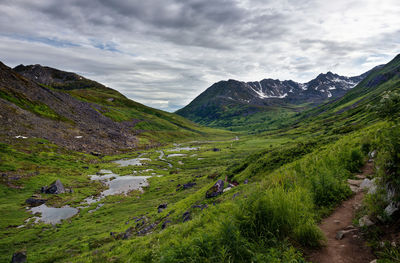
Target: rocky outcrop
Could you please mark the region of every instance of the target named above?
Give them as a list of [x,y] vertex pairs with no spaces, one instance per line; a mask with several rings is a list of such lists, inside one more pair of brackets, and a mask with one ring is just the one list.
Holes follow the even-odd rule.
[[43,193],[50,194],[61,194],[66,192],[66,191],[63,185],[59,179],[58,179],[49,186],[45,186],[41,188],[41,192]]
[[371,219],[366,215],[364,216],[363,217],[359,219],[359,223],[360,227],[362,227],[366,226],[366,227],[374,225],[374,223],[375,222],[371,221]]
[[210,188],[206,193],[206,198],[210,198],[215,197],[223,193],[224,187],[224,181],[220,180],[218,180],[213,187]]
[[28,205],[32,207],[34,207],[39,206],[43,204],[48,200],[44,199],[35,198],[32,197],[27,199],[26,198],[25,203]]

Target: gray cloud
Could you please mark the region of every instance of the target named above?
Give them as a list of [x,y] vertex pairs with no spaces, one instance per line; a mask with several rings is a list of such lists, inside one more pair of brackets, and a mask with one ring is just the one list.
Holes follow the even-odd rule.
[[98,0],[71,0],[67,1],[47,0],[36,1],[24,0],[2,0],[0,4],[0,60],[10,65],[38,63],[80,73],[120,91],[127,96],[147,105],[171,111],[182,107],[213,83],[222,79],[234,78],[248,81],[271,77],[306,81],[320,73],[330,70],[346,75],[360,74],[376,64],[386,62],[400,50],[400,20],[398,16],[400,5],[397,0],[338,0],[333,3],[315,0],[164,0],[120,0],[116,1]]

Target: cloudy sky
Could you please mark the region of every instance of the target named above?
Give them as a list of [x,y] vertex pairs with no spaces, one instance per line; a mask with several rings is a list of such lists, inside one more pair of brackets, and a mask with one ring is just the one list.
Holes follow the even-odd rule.
[[301,82],[305,82],[315,77],[318,73],[330,71],[347,76],[358,75],[379,64],[387,62],[400,52],[400,0],[394,0],[172,0],[0,0],[0,61],[13,67],[19,64],[40,64],[78,73],[118,90],[131,99],[156,108],[171,111],[181,108],[216,81],[230,78],[246,81],[259,80],[266,78],[290,79]]

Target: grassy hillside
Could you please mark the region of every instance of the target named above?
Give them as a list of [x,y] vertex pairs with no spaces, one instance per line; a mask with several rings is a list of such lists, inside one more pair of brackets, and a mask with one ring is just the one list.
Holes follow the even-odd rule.
[[14,136],[44,138],[63,147],[84,152],[89,152],[93,151],[107,153],[152,147],[178,140],[189,140],[195,138],[205,138],[210,135],[217,136],[224,136],[225,132],[199,126],[177,115],[154,109],[133,101],[127,98],[118,92],[103,85],[75,74],[37,65],[33,66],[19,66],[12,70],[1,63],[0,68],[0,107],[2,114],[9,118],[0,118],[0,122],[4,128],[0,134],[1,140],[12,144]]

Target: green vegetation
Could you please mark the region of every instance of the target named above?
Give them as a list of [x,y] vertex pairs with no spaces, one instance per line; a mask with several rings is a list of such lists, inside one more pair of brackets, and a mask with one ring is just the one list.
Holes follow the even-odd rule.
[[[368,154],[376,149],[378,153],[376,162],[379,167],[376,174],[383,186],[389,184],[399,187],[400,139],[398,119],[399,107],[396,90],[399,86],[398,76],[390,73],[399,68],[392,62],[369,77],[340,100],[283,119],[281,123],[254,134],[226,132],[198,126],[176,115],[158,111],[130,101],[121,95],[105,89],[95,90],[82,88],[63,91],[83,100],[101,106],[103,114],[117,121],[140,120],[135,127],[139,130],[141,143],[162,142],[157,147],[116,155],[99,157],[65,150],[43,139],[17,139],[0,145],[0,171],[2,175],[0,186],[0,211],[2,218],[0,225],[0,261],[9,261],[14,251],[26,250],[29,262],[306,262],[303,252],[312,248],[318,248],[324,244],[324,237],[316,224],[341,202],[353,194],[345,181],[353,177],[368,159]],[[81,208],[86,197],[98,197],[107,187],[99,181],[92,181],[88,175],[96,174],[102,169],[108,169],[120,175],[149,175],[149,186],[143,186],[143,192],[136,190],[127,194],[109,195],[99,202],[104,205],[95,211],[96,203]],[[79,214],[54,225],[33,222],[32,216],[25,208],[25,200],[32,196],[48,199],[47,205],[57,207],[67,205],[80,208]],[[379,195],[370,195],[363,211],[374,216],[382,215],[386,204]],[[40,193],[40,188],[51,183],[57,178],[72,192],[56,195]],[[219,179],[228,181],[236,186],[212,198],[206,198],[206,193]],[[386,246],[377,253],[385,263],[398,260],[400,254],[397,248]],[[114,160],[134,158],[146,158],[141,166],[118,166]],[[159,204],[168,204],[164,210],[158,211]]]
[[36,101],[32,101],[23,94],[19,92],[13,92],[10,90],[0,89],[0,98],[1,98],[10,102],[16,105],[21,108],[29,111],[39,116],[56,120],[71,122],[73,122],[64,117],[59,115],[53,110],[45,104]]

